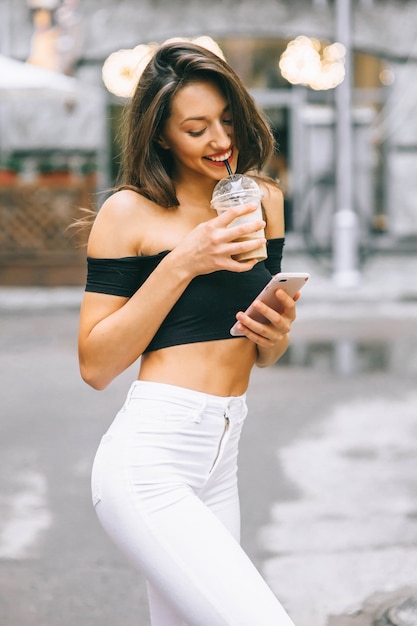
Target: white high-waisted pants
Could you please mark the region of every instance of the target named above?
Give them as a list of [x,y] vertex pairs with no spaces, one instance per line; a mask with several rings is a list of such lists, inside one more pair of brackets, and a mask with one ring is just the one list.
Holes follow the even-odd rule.
[[131,387],[124,405],[100,443],[93,466],[92,483],[93,502],[101,524],[112,539],[147,578],[152,626],[294,626],[292,622],[239,544],[239,505],[237,485],[237,459],[239,438],[247,410],[245,397],[219,397],[165,384],[136,381]]

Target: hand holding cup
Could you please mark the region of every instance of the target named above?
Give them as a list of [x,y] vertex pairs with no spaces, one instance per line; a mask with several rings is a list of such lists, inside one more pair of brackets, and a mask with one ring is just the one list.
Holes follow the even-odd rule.
[[[240,224],[263,220],[261,203],[262,193],[259,187],[255,181],[249,177],[238,174],[234,174],[219,181],[214,189],[211,204],[212,207],[220,214],[230,208],[246,204],[256,205],[256,210],[248,212],[234,219],[229,225],[229,228]],[[254,250],[234,255],[232,258],[239,261],[245,261],[255,259],[259,261],[263,260],[267,258],[266,244],[264,242],[264,228],[255,232],[247,234],[238,241],[246,241],[247,239],[262,238],[262,243]]]

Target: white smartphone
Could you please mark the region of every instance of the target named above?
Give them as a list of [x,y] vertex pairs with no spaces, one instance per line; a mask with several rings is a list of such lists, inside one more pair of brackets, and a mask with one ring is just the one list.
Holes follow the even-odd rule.
[[[280,303],[275,296],[275,291],[279,288],[292,297],[303,287],[310,277],[308,273],[303,272],[293,273],[283,272],[275,275],[255,299],[260,300],[276,311],[280,313]],[[248,315],[253,319],[263,323],[270,323],[260,312],[253,308],[253,302],[245,312]],[[243,336],[243,333],[237,330],[237,321],[230,330],[231,336]]]

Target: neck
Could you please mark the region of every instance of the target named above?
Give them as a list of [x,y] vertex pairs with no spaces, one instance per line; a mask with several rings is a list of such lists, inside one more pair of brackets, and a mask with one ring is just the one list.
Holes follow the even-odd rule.
[[176,182],[176,192],[180,205],[188,205],[198,207],[209,207],[213,191],[217,181],[204,177],[200,177],[198,181],[189,179]]

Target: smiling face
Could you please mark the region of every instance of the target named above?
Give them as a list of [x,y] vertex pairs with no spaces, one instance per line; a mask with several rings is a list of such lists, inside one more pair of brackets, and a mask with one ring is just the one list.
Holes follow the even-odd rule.
[[223,162],[227,159],[234,172],[237,166],[238,152],[233,140],[233,128],[232,115],[227,101],[217,86],[213,82],[200,81],[190,83],[181,88],[173,99],[171,114],[167,120],[159,140],[161,147],[170,151],[175,165],[174,177],[180,178],[188,174],[205,176],[215,180],[219,180],[227,175],[227,170]]

